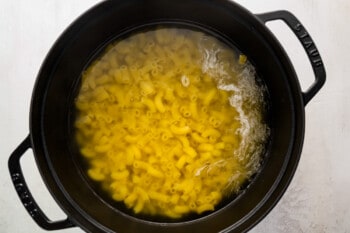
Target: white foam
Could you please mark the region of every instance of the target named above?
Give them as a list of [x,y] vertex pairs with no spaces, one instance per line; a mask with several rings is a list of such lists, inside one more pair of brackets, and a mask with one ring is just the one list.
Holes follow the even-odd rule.
[[181,78],[181,82],[184,87],[188,87],[190,84],[190,79],[186,76],[184,74]]
[[[261,112],[265,105],[264,101],[265,89],[257,84],[256,79],[256,75],[254,67],[247,60],[246,64],[239,68],[235,67],[231,68],[233,73],[236,73],[236,77],[232,77],[226,72],[222,63],[218,58],[221,49],[213,46],[210,48],[202,46],[200,42],[199,47],[203,54],[202,67],[202,71],[208,74],[215,79],[218,89],[233,92],[233,93],[229,98],[230,105],[235,108],[238,113],[238,120],[240,121],[241,125],[235,133],[239,134],[242,139],[239,148],[235,153],[235,156],[242,160],[250,157],[247,166],[252,170],[251,173],[255,173],[259,167],[261,154],[264,149],[262,145],[266,140],[269,134],[268,126],[262,122],[263,117]],[[258,108],[245,111],[243,105],[247,105],[247,104]]]

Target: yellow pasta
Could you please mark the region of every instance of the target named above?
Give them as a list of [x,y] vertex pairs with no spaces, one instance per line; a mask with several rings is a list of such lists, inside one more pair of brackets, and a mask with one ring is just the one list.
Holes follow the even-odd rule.
[[154,91],[154,87],[152,83],[153,82],[147,81],[141,81],[140,83],[141,93],[146,96],[154,93],[155,89]]
[[191,132],[191,128],[188,126],[179,127],[174,125],[171,125],[170,128],[172,132],[173,133],[177,135],[184,135]]
[[184,214],[189,212],[190,211],[190,207],[186,205],[181,205],[183,206],[175,206],[174,208],[174,212],[178,214]]
[[97,181],[101,181],[105,179],[105,175],[102,173],[100,169],[90,169],[88,170],[88,174],[93,180]]
[[173,103],[175,104],[172,104],[171,109],[171,114],[173,119],[177,121],[177,120],[181,119],[181,116],[179,112],[178,111],[179,105],[177,103]]
[[133,206],[136,201],[138,197],[137,193],[135,192],[130,193],[127,197],[126,197],[124,201],[125,203],[129,208]]
[[165,111],[166,110],[162,101],[162,93],[159,93],[155,96],[154,103],[157,109],[160,113],[164,113]]
[[182,169],[187,161],[187,156],[183,156],[176,162],[176,166],[178,169]]
[[96,152],[92,149],[87,147],[84,147],[80,149],[81,154],[86,157],[88,158],[92,158],[92,157],[96,156]]
[[126,170],[119,172],[115,172],[111,173],[111,177],[116,180],[122,180],[127,179],[129,175],[129,171],[127,170]]
[[99,153],[102,153],[107,152],[111,149],[111,145],[109,144],[106,144],[102,145],[96,145],[94,148],[95,151]]
[[142,199],[138,199],[136,204],[133,208],[134,212],[136,213],[140,213],[144,207],[144,201]]
[[147,172],[151,175],[157,178],[163,178],[164,176],[164,174],[158,170],[152,167],[153,166],[148,166],[147,168]]
[[124,139],[125,139],[126,142],[130,143],[134,143],[138,140],[138,136],[136,136],[128,134],[129,135],[126,135]]
[[184,152],[192,158],[195,158],[197,156],[197,152],[193,147],[189,146],[184,148]]
[[208,129],[202,132],[201,136],[205,138],[213,137],[218,138],[222,135],[221,134],[218,130],[210,128],[211,129]]
[[117,189],[115,189],[114,194],[113,192],[112,198],[117,201],[121,201],[125,199],[129,191],[125,188],[127,187],[120,187]]
[[198,151],[205,152],[209,152],[214,150],[214,145],[207,143],[203,143],[198,146]]
[[166,203],[170,201],[167,195],[153,191],[149,191],[148,194],[151,200],[152,198],[153,200],[161,202]]
[[93,62],[82,74],[81,87],[75,103],[77,112],[74,124],[75,130],[75,138],[81,154],[88,164],[87,175],[96,182],[117,202],[121,202],[136,214],[159,216],[177,219],[192,213],[203,214],[214,210],[224,197],[238,192],[242,184],[248,180],[258,169],[260,160],[254,154],[263,152],[263,146],[268,136],[268,128],[264,122],[263,112],[264,104],[261,97],[264,93],[255,82],[253,71],[251,76],[242,76],[243,70],[250,69],[249,60],[243,55],[237,55],[228,47],[217,40],[200,32],[187,29],[168,28],[139,32],[127,38],[110,44],[100,58]]
[[156,110],[155,103],[153,102],[154,101],[148,98],[143,98],[142,101],[143,104],[148,107],[148,108],[151,112],[155,112]]
[[214,205],[210,204],[204,204],[200,206],[196,209],[196,211],[199,215],[200,214],[206,211],[214,210]]

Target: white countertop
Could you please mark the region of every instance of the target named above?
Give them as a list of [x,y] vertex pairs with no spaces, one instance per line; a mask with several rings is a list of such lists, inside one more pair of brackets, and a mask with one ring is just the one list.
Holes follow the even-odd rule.
[[[311,101],[306,108],[306,123],[304,147],[299,165],[293,180],[283,198],[264,220],[259,223],[251,232],[257,233],[292,232],[330,232],[350,232],[350,76],[350,29],[349,24],[350,1],[346,0],[320,1],[312,0],[238,0],[239,3],[254,13],[259,13],[281,9],[288,10],[295,14],[311,34],[320,52],[327,70],[327,81],[325,86]],[[29,108],[33,85],[42,61],[55,40],[72,21],[98,1],[94,0],[74,0],[70,1],[56,0],[24,0],[10,1],[0,0],[0,112],[0,228],[0,232],[15,233],[46,232],[35,224],[20,202],[11,182],[7,166],[9,155],[28,134]],[[49,217],[54,220],[61,219],[65,216],[49,194],[38,172],[31,151],[27,151],[21,162],[29,187],[40,206]],[[307,88],[313,80],[313,75],[308,61],[296,38],[283,23],[276,22],[268,24],[282,42],[293,62],[303,89]],[[78,227],[57,232],[75,233],[82,232]]]

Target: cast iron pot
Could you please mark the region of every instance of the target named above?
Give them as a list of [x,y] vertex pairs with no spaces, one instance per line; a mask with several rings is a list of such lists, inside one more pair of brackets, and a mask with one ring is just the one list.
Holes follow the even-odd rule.
[[[51,49],[40,70],[32,96],[30,115],[30,134],[10,156],[9,165],[12,180],[21,201],[33,219],[44,229],[53,230],[77,226],[88,232],[140,232],[144,233],[165,232],[245,232],[259,222],[275,205],[285,191],[293,176],[300,157],[304,135],[304,107],[320,89],[325,81],[325,70],[316,46],[300,22],[288,11],[280,11],[255,15],[238,5],[228,0],[118,0],[103,2],[97,5],[77,19],[60,37]],[[269,107],[271,138],[261,170],[240,194],[212,213],[178,222],[157,221],[138,218],[110,204],[97,193],[84,175],[75,155],[71,140],[71,125],[73,100],[75,96],[81,73],[91,59],[107,42],[135,29],[158,24],[170,24],[183,25],[197,28],[224,39],[228,43],[232,43],[248,56],[256,68],[257,73],[267,86],[270,100]],[[306,92],[302,92],[294,69],[288,57],[280,44],[264,24],[268,21],[278,19],[283,20],[297,36],[309,57],[315,76],[315,81]],[[68,217],[63,221],[50,221],[38,206],[29,191],[22,173],[19,160],[28,148],[32,148],[40,173],[52,195]]]

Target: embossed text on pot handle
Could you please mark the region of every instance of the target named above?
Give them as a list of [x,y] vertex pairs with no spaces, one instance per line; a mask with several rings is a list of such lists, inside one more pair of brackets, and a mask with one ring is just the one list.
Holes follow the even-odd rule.
[[8,162],[9,169],[12,181],[14,185],[16,191],[22,203],[30,215],[41,228],[48,230],[57,230],[71,227],[75,226],[68,218],[64,220],[56,221],[52,221],[47,217],[36,203],[27,186],[24,178],[20,164],[20,159],[23,154],[31,147],[31,143],[30,136],[27,136],[25,140],[19,145],[11,155]]
[[324,65],[318,50],[314,42],[309,34],[305,28],[295,16],[291,13],[287,11],[281,10],[283,11],[277,11],[260,14],[257,14],[257,17],[265,23],[269,21],[276,20],[283,20],[291,29],[297,37],[305,50],[310,61],[315,75],[315,81],[303,94],[304,105],[306,105],[316,94],[321,88],[324,84],[326,80],[326,73]]

